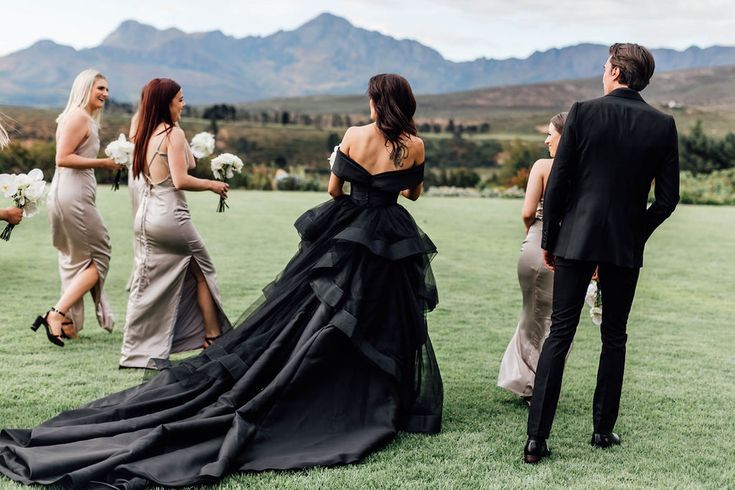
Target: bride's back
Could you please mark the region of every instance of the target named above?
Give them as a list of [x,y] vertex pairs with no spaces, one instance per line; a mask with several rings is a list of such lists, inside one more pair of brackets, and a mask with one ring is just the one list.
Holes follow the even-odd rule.
[[416,136],[404,134],[400,139],[406,147],[400,166],[396,166],[391,156],[393,147],[374,123],[363,126],[349,128],[345,134],[340,147],[341,151],[347,155],[373,175],[381,173],[405,169],[423,163],[423,141]]

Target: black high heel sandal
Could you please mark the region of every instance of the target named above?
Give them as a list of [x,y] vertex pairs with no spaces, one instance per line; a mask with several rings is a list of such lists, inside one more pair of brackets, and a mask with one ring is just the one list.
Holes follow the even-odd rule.
[[63,325],[70,325],[74,323],[72,321],[62,322],[62,331],[60,335],[52,335],[48,321],[48,314],[53,311],[60,314],[62,317],[67,318],[66,314],[58,310],[54,307],[51,307],[44,316],[38,316],[31,326],[31,328],[35,333],[42,324],[44,326],[48,340],[52,343],[60,347],[65,347],[62,338],[69,338],[63,331]]

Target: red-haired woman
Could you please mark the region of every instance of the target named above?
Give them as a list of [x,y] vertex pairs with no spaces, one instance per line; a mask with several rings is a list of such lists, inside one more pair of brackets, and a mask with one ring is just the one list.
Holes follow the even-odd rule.
[[226,198],[228,185],[219,181],[198,178],[188,175],[188,169],[193,168],[194,160],[183,132],[176,124],[185,105],[182,88],[174,80],[157,78],[150,81],[144,88],[135,133],[133,172],[135,179],[144,179],[137,188],[141,192],[139,205],[134,221],[134,233],[139,256],[136,260],[135,279],[129,297],[120,367],[149,368],[153,359],[167,359],[169,354],[209,346],[230,324],[221,306],[214,267],[203,241],[192,223],[184,191],[211,191]]

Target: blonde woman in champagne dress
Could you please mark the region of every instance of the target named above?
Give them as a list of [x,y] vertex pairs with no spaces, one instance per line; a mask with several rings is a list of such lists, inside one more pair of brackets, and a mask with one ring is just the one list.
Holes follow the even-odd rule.
[[97,158],[100,145],[98,132],[101,113],[109,92],[107,79],[95,70],[89,69],[80,73],[75,79],[66,108],[57,118],[57,133],[56,170],[50,186],[47,202],[53,245],[58,250],[59,270],[61,278],[61,299],[43,316],[39,316],[33,324],[34,331],[43,324],[50,342],[63,347],[63,338],[75,338],[84,325],[84,294],[90,291],[99,325],[108,332],[112,331],[114,322],[103,287],[109,267],[111,248],[108,232],[96,205],[96,186],[95,169],[117,169],[115,162],[109,158]]
[[176,124],[184,105],[182,89],[175,81],[168,79],[153,79],[144,89],[136,131],[133,170],[140,194],[134,225],[136,257],[136,272],[129,298],[120,364],[124,368],[162,367],[158,360],[165,360],[173,353],[208,347],[225,331],[232,328],[222,308],[213,264],[202,239],[193,225],[184,192],[209,190],[226,198],[228,185],[219,181],[196,178],[187,174],[187,169],[193,168],[194,161],[182,130]]
[[516,394],[529,404],[533,390],[537,363],[544,342],[549,333],[553,291],[553,272],[548,270],[543,263],[541,240],[543,225],[543,194],[566,118],[566,113],[560,113],[553,117],[548,127],[545,143],[552,159],[539,159],[532,167],[529,177],[522,212],[522,218],[528,234],[522,244],[517,266],[519,282],[523,298],[523,305],[518,325],[501,361],[497,385]]

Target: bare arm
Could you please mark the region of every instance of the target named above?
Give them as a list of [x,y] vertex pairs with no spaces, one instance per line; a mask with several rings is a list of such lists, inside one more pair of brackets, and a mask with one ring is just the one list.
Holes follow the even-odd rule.
[[541,168],[544,163],[539,159],[532,167],[529,176],[522,208],[521,215],[523,221],[526,229],[526,234],[536,218],[536,213],[539,202],[543,194],[543,172]]
[[336,174],[332,173],[329,180],[328,187],[328,193],[332,198],[336,198],[344,195],[343,187],[344,183],[343,179],[339,178]]
[[[335,174],[331,172],[328,187],[328,193],[333,198],[337,198],[344,195],[343,185],[344,187],[344,180],[339,177]],[[345,133],[339,147],[340,151],[348,155],[353,136],[352,128],[348,128]]]
[[60,130],[57,145],[55,161],[57,166],[78,169],[92,169],[97,168],[115,170],[119,166],[110,158],[88,158],[75,154],[74,152],[88,135],[89,127],[88,117],[81,112],[74,112],[66,117]]
[[[410,200],[415,201],[420,197],[423,190],[423,181],[416,186],[402,191],[401,190],[401,195],[406,198]],[[420,165],[424,165],[425,159],[425,151],[422,139],[418,139],[416,147],[416,155],[414,161]]]
[[16,207],[9,207],[7,208],[0,209],[0,219],[16,226],[22,220],[23,216],[23,209]]
[[401,191],[401,195],[406,198],[410,200],[415,201],[419,198],[423,190],[423,181],[416,186],[412,188]]
[[226,198],[229,185],[223,182],[214,180],[197,178],[188,174],[188,166],[189,160],[194,158],[186,153],[190,151],[183,131],[179,127],[173,128],[168,136],[168,147],[167,152],[168,156],[169,168],[174,186],[178,189],[182,190],[197,191],[211,191],[221,196]]

